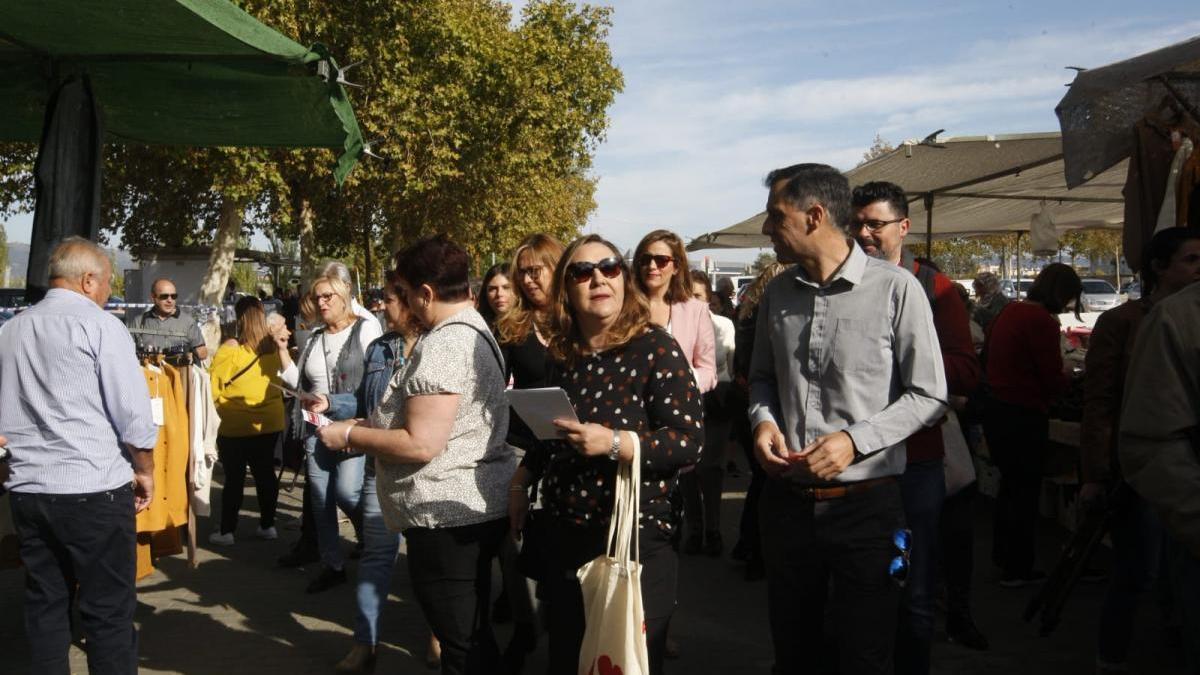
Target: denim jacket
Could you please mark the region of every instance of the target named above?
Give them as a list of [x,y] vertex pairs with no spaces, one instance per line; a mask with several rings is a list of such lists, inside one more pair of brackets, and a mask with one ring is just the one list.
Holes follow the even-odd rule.
[[326,413],[329,418],[337,420],[367,417],[372,413],[386,391],[394,373],[404,362],[405,339],[399,332],[391,331],[374,340],[366,349],[363,377],[355,393],[332,394],[328,396],[329,408]]

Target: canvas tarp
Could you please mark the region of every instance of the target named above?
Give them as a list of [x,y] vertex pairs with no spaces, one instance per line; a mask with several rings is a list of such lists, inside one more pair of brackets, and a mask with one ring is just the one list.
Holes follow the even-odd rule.
[[[1059,230],[1086,228],[1120,228],[1123,220],[1123,188],[1127,165],[1123,161],[1081,187],[1068,191],[1064,180],[1061,136],[1057,133],[963,137],[919,143],[908,143],[846,173],[852,187],[880,179],[901,185],[910,197],[910,240],[923,241],[926,236],[928,217],[926,197],[932,199],[932,230],[934,239],[1029,230],[1031,217],[1044,211],[1050,214]],[[688,249],[770,247],[770,241],[760,233],[765,214],[760,213],[727,228],[694,238]]]
[[337,67],[321,44],[306,48],[264,25],[226,0],[39,0],[35,2],[0,1],[0,98],[5,101],[5,115],[0,118],[0,141],[39,141],[47,103],[59,84],[75,73],[87,73],[103,117],[107,142],[205,146],[325,147],[339,151],[335,176],[341,181],[357,161],[364,141],[344,90],[336,81]]

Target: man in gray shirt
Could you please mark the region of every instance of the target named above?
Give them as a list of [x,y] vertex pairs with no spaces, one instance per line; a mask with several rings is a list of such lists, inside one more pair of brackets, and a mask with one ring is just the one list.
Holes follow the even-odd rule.
[[763,228],[781,261],[799,263],[772,281],[761,299],[750,371],[750,414],[756,457],[769,476],[760,505],[763,550],[769,586],[769,614],[776,659],[774,673],[806,672],[816,666],[827,644],[821,636],[829,579],[833,581],[839,673],[890,673],[900,585],[906,573],[908,538],[897,477],[905,470],[904,439],[943,416],[948,389],[929,303],[917,279],[899,267],[867,256],[844,232],[851,212],[849,182],[834,168],[818,164],[802,164],[772,171],[765,182],[770,191]]
[[174,284],[170,279],[161,278],[154,281],[151,290],[151,299],[154,306],[133,320],[131,328],[155,331],[151,333],[132,332],[139,349],[153,348],[164,352],[172,348],[182,347],[195,349],[197,357],[202,360],[207,358],[207,350],[203,336],[195,319],[191,315],[177,308],[178,293]]

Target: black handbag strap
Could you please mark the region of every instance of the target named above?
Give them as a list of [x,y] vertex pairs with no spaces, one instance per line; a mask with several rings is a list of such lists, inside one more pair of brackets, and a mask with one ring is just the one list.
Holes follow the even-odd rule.
[[254,359],[225,382],[224,386],[226,387],[243,375],[257,363],[261,359],[261,354],[256,354]]

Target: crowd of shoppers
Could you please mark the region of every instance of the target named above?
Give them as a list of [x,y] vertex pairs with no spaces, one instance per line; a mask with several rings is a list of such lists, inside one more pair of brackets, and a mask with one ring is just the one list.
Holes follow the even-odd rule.
[[[779,262],[765,267],[735,305],[733,285],[690,268],[682,238],[666,229],[648,233],[627,261],[614,244],[594,234],[563,244],[545,233],[527,237],[472,290],[468,252],[443,234],[420,240],[395,255],[378,302],[388,329],[357,302],[346,266],[330,262],[304,284],[294,331],[253,296],[236,301],[235,326],[209,365],[225,483],[211,544],[235,545],[247,469],[259,500],[257,538],[276,539],[277,452],[286,437],[304,445],[305,500],[301,541],[283,564],[320,560],[308,592],[324,592],[348,580],[339,511],[350,519],[358,539],[353,644],[334,670],[369,673],[376,665],[382,614],[403,540],[412,592],[430,630],[430,659],[445,673],[519,673],[544,634],[550,674],[577,672],[587,622],[577,569],[606,550],[618,470],[637,461],[642,483],[636,534],[649,673],[665,671],[680,578],[678,553],[720,556],[725,451],[732,441],[746,451],[752,474],[731,556],[744,562],[747,580],[764,578],[776,673],[803,672],[815,664],[844,673],[930,673],[936,588],[945,583],[947,637],[970,648],[989,648],[971,613],[974,485],[947,491],[947,447],[980,438],[947,436],[979,423],[1000,477],[991,550],[1003,588],[1040,582],[1034,546],[1051,407],[1073,377],[1061,354],[1059,314],[1082,311],[1082,281],[1067,264],[1047,265],[1022,300],[1007,301],[994,274],[978,275],[971,304],[932,261],[914,258],[903,246],[909,225],[905,190],[888,182],[851,186],[840,172],[822,164],[798,164],[769,173],[765,225]],[[0,444],[13,453],[0,463],[27,569],[26,621],[36,672],[65,672],[71,602],[79,603],[91,672],[135,672],[133,516],[154,494],[151,449],[158,434],[127,331],[101,310],[113,274],[108,259],[90,242],[71,238],[54,250],[48,298],[0,329]],[[1144,266],[1145,296],[1099,317],[1087,355],[1081,497],[1086,507],[1113,505],[1114,570],[1100,621],[1096,666],[1103,672],[1126,668],[1134,609],[1164,568],[1176,589],[1185,632],[1195,635],[1200,578],[1195,520],[1196,337],[1200,236],[1184,228],[1155,235]],[[506,389],[562,388],[577,420],[555,420],[557,438],[540,437],[510,409]],[[160,278],[138,326],[180,327],[175,284]],[[501,616],[514,622],[513,639],[502,649],[491,627]],[[492,567],[498,562],[505,583],[493,606]],[[180,329],[184,346],[203,359],[195,334]],[[329,418],[323,426],[306,421],[305,411]]]

